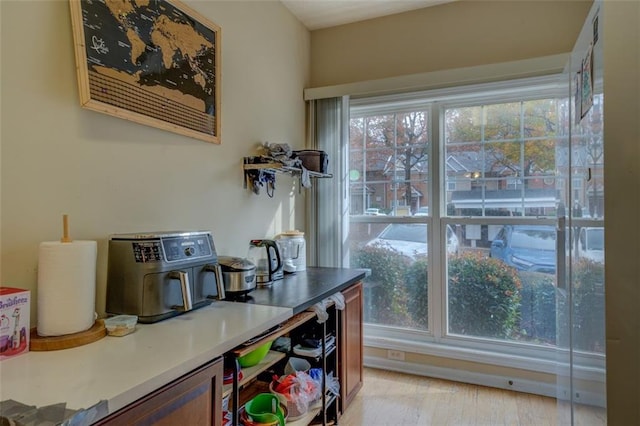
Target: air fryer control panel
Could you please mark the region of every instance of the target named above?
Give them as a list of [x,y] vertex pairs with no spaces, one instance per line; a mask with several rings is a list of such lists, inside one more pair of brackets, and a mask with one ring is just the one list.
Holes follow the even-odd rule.
[[209,258],[215,254],[211,239],[209,233],[202,233],[170,234],[161,235],[145,234],[122,234],[112,236],[112,240],[125,240],[130,242],[135,262],[140,263],[166,262],[168,263],[184,261],[190,261]]
[[188,260],[211,256],[212,252],[211,246],[207,235],[201,235],[199,236],[173,237],[163,238],[162,242],[167,262],[170,262],[189,259]]

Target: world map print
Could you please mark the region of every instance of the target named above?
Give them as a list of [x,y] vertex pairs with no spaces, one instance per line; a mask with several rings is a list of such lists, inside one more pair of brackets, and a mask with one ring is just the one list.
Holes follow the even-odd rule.
[[159,120],[172,126],[176,126],[214,137],[218,137],[219,121],[219,104],[218,47],[219,28],[201,17],[177,1],[157,0],[77,0],[81,8],[83,38],[90,99],[134,113],[133,117],[123,117],[150,124],[149,120],[135,120],[135,115],[139,114],[152,120]]

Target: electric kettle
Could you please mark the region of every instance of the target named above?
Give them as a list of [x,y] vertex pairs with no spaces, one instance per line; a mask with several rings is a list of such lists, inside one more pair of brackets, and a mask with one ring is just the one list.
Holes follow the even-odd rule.
[[256,265],[256,285],[259,287],[266,287],[272,285],[274,281],[278,280],[283,278],[283,264],[279,249],[275,241],[266,239],[257,239],[252,241],[251,239],[247,258]]

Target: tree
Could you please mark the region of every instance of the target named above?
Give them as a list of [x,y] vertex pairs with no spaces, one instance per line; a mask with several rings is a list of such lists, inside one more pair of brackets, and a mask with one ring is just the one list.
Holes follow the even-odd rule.
[[[532,101],[498,104],[483,106],[449,109],[446,114],[445,121],[447,152],[471,151],[480,153],[484,152],[485,160],[484,173],[491,173],[495,176],[531,176],[538,172],[544,172],[548,170],[555,170],[555,138],[557,130],[557,119],[556,104],[554,100],[538,100]],[[505,169],[511,172],[505,173]]]
[[400,168],[396,162],[396,171],[404,171],[404,178],[405,192],[404,197],[406,206],[412,206],[412,201],[413,194],[411,180],[411,175],[412,171],[427,171],[428,149],[428,142],[429,138],[427,122],[428,113],[423,111],[396,115],[397,133],[398,157]]
[[404,186],[404,202],[409,206],[413,205],[412,174],[417,172],[426,173],[427,169],[429,131],[428,126],[428,111],[415,111],[407,113],[397,114],[375,115],[362,118],[355,118],[350,121],[350,136],[351,164],[358,164],[364,160],[361,149],[366,148],[366,164],[362,165],[368,174],[379,169],[383,174],[392,176],[392,181],[396,182],[400,181]]

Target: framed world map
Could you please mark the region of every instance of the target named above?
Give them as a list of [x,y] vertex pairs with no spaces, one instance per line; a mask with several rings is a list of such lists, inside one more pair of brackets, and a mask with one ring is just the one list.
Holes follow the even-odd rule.
[[220,50],[221,28],[179,1],[159,0],[70,0],[71,13],[81,105],[86,108],[213,143],[220,143],[220,94],[221,80]]

